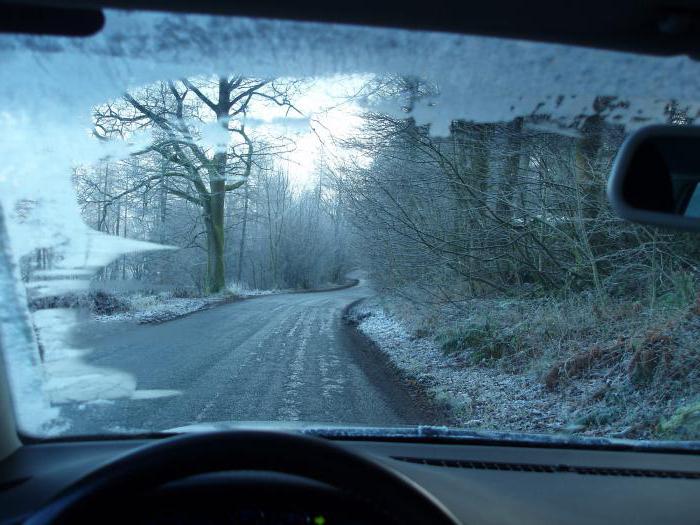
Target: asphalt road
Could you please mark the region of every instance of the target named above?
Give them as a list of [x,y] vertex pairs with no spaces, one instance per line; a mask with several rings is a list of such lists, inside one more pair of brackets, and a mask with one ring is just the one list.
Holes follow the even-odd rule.
[[93,402],[70,403],[62,405],[62,413],[71,423],[70,433],[134,432],[170,429],[187,425],[226,421],[278,421],[385,426],[432,423],[430,411],[416,393],[402,382],[383,356],[342,319],[343,310],[354,301],[370,294],[371,290],[362,281],[358,286],[336,291],[271,295],[220,306],[157,325],[122,324],[119,328],[100,327],[97,322],[76,335],[82,348],[92,348],[84,357],[87,364],[128,373],[134,377],[137,390],[150,395]]

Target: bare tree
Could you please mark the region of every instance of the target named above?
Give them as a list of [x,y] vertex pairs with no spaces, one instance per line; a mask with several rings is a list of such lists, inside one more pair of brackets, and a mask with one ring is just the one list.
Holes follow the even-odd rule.
[[[161,182],[166,192],[199,207],[206,234],[207,269],[206,290],[212,294],[225,288],[224,225],[225,194],[245,185],[257,156],[274,155],[275,151],[256,149],[256,144],[246,128],[246,119],[256,101],[293,108],[290,98],[295,84],[235,76],[188,79],[159,83],[125,95],[121,100],[94,108],[95,135],[102,139],[128,136],[138,130],[149,129],[153,130],[151,143],[133,155],[140,156],[154,156],[167,163],[167,169],[157,169],[155,173],[144,171],[138,182],[116,197]],[[197,124],[212,123],[223,132],[225,139],[215,147],[204,144]]]

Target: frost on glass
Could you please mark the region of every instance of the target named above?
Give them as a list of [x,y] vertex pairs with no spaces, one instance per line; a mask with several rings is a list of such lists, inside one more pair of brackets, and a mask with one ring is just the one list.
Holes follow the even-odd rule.
[[[71,347],[69,335],[79,313],[61,308],[42,311],[33,322],[44,328],[44,359],[40,355],[26,307],[26,296],[40,298],[85,290],[94,274],[122,254],[170,248],[95,231],[82,220],[71,178],[76,167],[97,165],[102,159],[122,160],[146,145],[153,130],[130,133],[124,140],[97,140],[92,133],[92,109],[120,97],[123,93],[165,80],[202,77],[233,72],[251,77],[293,79],[364,79],[391,74],[426,80],[432,91],[414,100],[378,98],[369,93],[357,97],[356,106],[398,116],[410,116],[437,135],[447,135],[455,118],[483,122],[502,122],[529,115],[532,126],[575,136],[586,117],[595,114],[632,128],[663,120],[668,101],[676,101],[689,114],[697,113],[699,65],[684,57],[654,58],[595,50],[452,35],[199,16],[126,13],[108,11],[105,31],[88,39],[0,36],[3,81],[0,90],[0,200],[3,221],[0,236],[2,263],[0,273],[3,350],[12,385],[20,428],[31,433],[70,432],[70,423],[61,419],[60,406],[66,402],[105,402],[115,399],[178,394],[140,390],[128,373],[86,364],[82,358],[89,349]],[[306,115],[292,113],[247,117],[250,128],[283,125],[287,130],[308,131],[315,125]],[[34,272],[26,285],[20,284],[18,260],[45,248],[51,248],[56,258],[53,270]],[[203,143],[216,153],[230,139],[216,122],[193,122]]]

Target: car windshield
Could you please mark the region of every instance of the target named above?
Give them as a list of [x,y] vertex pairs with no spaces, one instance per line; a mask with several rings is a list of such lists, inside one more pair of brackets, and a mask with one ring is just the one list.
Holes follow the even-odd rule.
[[700,438],[700,350],[699,247],[696,236],[626,222],[613,215],[604,193],[615,154],[629,133],[649,123],[692,125],[700,107],[700,65],[688,57],[661,57],[504,39],[388,29],[212,16],[109,10],[104,30],[86,38],[0,34],[0,207],[0,340],[20,431],[35,437],[151,433],[253,425],[326,429],[372,429],[379,433],[456,429],[485,436],[523,435],[691,442]]

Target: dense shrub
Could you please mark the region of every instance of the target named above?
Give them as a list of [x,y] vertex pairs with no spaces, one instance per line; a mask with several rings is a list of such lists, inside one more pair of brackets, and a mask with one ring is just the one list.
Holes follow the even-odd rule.
[[473,364],[491,362],[502,358],[511,348],[513,337],[504,330],[498,330],[492,325],[487,323],[482,325],[469,325],[442,331],[435,339],[445,354],[465,353]]
[[174,298],[181,298],[183,299],[200,297],[201,293],[198,292],[196,288],[192,287],[177,287],[172,290],[171,295]]

